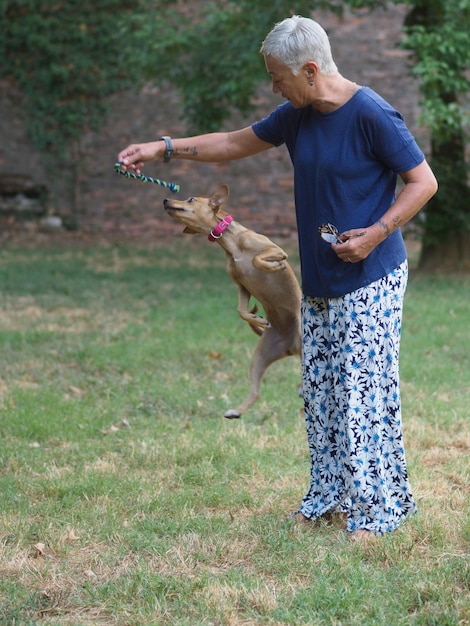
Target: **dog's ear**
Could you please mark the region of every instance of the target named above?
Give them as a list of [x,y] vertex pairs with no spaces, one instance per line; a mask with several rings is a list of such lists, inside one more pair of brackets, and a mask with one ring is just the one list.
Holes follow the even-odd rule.
[[210,206],[215,210],[224,204],[227,200],[229,196],[229,189],[228,185],[224,184],[218,188],[209,200]]
[[197,231],[194,230],[188,227],[185,227],[183,231],[184,234],[197,234]]

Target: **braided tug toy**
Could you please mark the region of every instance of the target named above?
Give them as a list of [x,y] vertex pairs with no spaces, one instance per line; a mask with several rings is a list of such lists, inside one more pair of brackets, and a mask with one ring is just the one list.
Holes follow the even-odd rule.
[[115,172],[127,178],[138,180],[142,182],[149,182],[168,188],[172,193],[176,193],[180,191],[180,185],[175,183],[165,181],[155,178],[141,174],[136,174],[135,172],[129,171],[122,169],[122,163],[117,161],[114,165]]

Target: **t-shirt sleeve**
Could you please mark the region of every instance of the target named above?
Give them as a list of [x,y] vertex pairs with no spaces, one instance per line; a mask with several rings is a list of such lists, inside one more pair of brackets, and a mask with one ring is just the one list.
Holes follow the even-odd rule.
[[425,157],[405,123],[402,115],[387,104],[381,106],[377,104],[366,111],[363,121],[370,141],[370,147],[376,158],[383,162],[389,169],[397,173],[408,171],[419,165]]
[[252,128],[255,134],[262,140],[272,144],[276,147],[282,145],[285,141],[284,127],[285,125],[284,121],[285,113],[285,104],[277,108],[265,118],[253,124]]

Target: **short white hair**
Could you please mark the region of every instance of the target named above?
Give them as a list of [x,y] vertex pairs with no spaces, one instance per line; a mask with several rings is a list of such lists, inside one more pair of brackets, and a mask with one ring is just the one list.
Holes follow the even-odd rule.
[[318,64],[320,73],[326,75],[335,75],[338,70],[332,56],[330,42],[327,34],[323,28],[314,20],[297,15],[293,15],[276,24],[263,41],[260,51],[264,56],[272,56],[290,68],[293,74],[297,75],[306,62],[313,61]]

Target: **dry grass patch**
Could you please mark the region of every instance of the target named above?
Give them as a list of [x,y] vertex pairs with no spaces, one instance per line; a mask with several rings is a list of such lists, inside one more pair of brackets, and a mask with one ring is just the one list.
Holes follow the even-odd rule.
[[133,319],[132,315],[122,310],[116,310],[114,315],[110,316],[108,311],[97,310],[86,308],[70,308],[62,306],[53,307],[39,306],[33,298],[29,297],[7,298],[0,310],[0,327],[4,332],[19,331],[28,331],[58,333],[72,333],[81,334],[98,330],[105,330],[106,334],[121,333]]
[[[404,338],[404,422],[411,481],[421,511],[398,531],[366,546],[351,545],[340,520],[296,527],[282,519],[298,506],[308,484],[308,453],[300,400],[295,394],[299,364],[288,359],[268,371],[260,402],[238,422],[221,418],[229,399],[245,392],[252,346],[248,332],[236,316],[236,291],[225,274],[221,252],[186,239],[180,248],[131,251],[115,245],[96,250],[2,253],[0,257],[2,353],[0,435],[0,621],[10,626],[50,625],[169,626],[313,625],[384,626],[458,626],[469,622],[469,478],[468,383],[461,374],[467,365],[468,320],[464,318],[466,290],[461,278],[453,285],[410,284],[408,299],[413,335]],[[451,342],[437,305],[448,300],[459,314],[452,318],[459,344]]]

